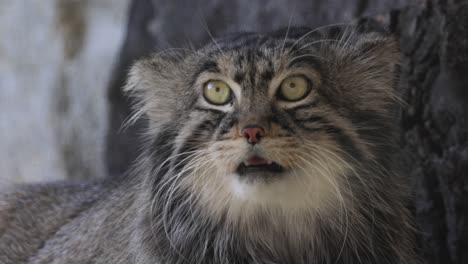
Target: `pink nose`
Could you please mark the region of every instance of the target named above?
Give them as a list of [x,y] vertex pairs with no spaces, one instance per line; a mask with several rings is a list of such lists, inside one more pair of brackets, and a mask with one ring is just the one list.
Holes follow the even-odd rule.
[[263,128],[256,126],[251,126],[244,128],[242,131],[242,137],[245,137],[249,143],[254,145],[254,144],[258,143],[265,134],[265,132]]

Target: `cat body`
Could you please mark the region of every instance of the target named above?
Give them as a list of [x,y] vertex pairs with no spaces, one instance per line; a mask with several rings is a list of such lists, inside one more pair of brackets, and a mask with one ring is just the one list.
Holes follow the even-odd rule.
[[397,150],[395,122],[396,98],[395,91],[399,54],[394,38],[377,33],[364,33],[350,28],[322,31],[303,28],[291,28],[265,34],[241,33],[217,40],[197,51],[163,52],[137,62],[131,71],[126,90],[136,101],[134,119],[146,118],[147,122],[143,153],[127,177],[83,184],[56,184],[20,187],[0,196],[0,263],[220,263],[290,264],[321,263],[420,263],[414,251],[412,220],[405,206],[407,191],[394,161]]

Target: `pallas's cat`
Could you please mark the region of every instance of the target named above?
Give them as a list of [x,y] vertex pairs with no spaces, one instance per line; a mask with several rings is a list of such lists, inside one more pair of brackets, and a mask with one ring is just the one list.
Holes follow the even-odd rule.
[[3,194],[0,199],[0,263],[198,263],[318,264],[325,263],[417,263],[412,237],[411,219],[405,207],[405,188],[395,164],[397,149],[395,137],[396,84],[399,59],[398,45],[394,38],[383,34],[352,29],[313,30],[305,28],[291,28],[268,33],[240,33],[216,40],[198,50],[170,50],[158,53],[137,62],[132,69],[125,89],[136,102],[134,119],[143,118],[147,125],[142,146],[143,150],[132,171],[125,177],[82,184],[64,183],[23,186]]

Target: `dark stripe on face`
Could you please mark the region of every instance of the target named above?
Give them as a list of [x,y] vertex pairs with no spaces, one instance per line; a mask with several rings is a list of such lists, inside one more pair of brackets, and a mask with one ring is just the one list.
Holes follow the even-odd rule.
[[298,122],[309,123],[315,123],[326,124],[328,123],[323,117],[315,115],[313,115],[304,119],[300,119],[294,118],[294,121]]
[[237,68],[242,68],[242,64],[243,64],[245,60],[245,56],[243,54],[239,54],[237,57]]
[[225,114],[226,113],[220,110],[209,108],[204,108],[196,106],[194,109],[195,110],[201,112],[203,112],[217,115],[221,114]]
[[[162,131],[154,141],[152,145],[151,159],[153,163],[153,172],[158,174],[157,175],[150,175],[156,178],[152,187],[153,193],[153,196],[157,190],[157,186],[162,179],[165,174],[169,171],[170,166],[170,162],[165,162],[166,160],[170,158],[174,151],[174,141],[177,135],[176,132],[177,128],[172,127],[168,127]],[[158,167],[163,164],[165,165],[161,167]]]
[[[201,122],[193,129],[191,134],[187,138],[183,139],[184,141],[182,145],[177,152],[177,154],[181,154],[176,160],[174,164],[178,163],[191,154],[186,152],[195,151],[201,144],[209,142],[210,139],[214,137],[216,129],[219,127],[221,122],[227,115],[227,113],[221,112],[213,115],[207,116],[205,120]],[[176,169],[180,169],[184,166],[185,162],[179,165]]]
[[292,134],[296,134],[296,132],[292,127],[294,126],[294,122],[288,114],[273,107],[272,109],[272,113],[271,122],[278,124],[280,127]]
[[205,72],[216,73],[220,73],[220,70],[216,61],[210,59],[203,62],[202,63],[195,75],[195,78],[200,75],[200,74]]
[[236,73],[233,78],[234,81],[239,84],[243,82],[245,77],[245,73],[243,72],[236,72]]
[[218,130],[216,134],[216,138],[217,140],[221,140],[223,136],[231,130],[234,125],[238,122],[237,113],[238,112],[234,112],[234,113],[227,115],[221,121],[218,127]]
[[205,120],[199,125],[197,127],[194,131],[193,136],[197,138],[204,137],[208,134],[206,133],[210,133],[214,131],[218,125],[217,120]]
[[260,77],[263,82],[267,82],[267,83],[271,81],[274,75],[274,73],[273,69],[269,69],[265,70],[265,71],[261,73]]
[[253,50],[249,49],[247,52],[247,59],[249,66],[249,72],[248,76],[250,84],[249,84],[253,91],[256,87],[256,79],[257,71],[256,62],[256,58]]
[[188,162],[190,162],[189,156],[194,154],[192,153],[197,150],[200,145],[207,142],[211,135],[217,125],[213,120],[205,120],[197,125],[192,131],[192,132],[188,137],[184,139],[184,143],[181,146],[177,151],[177,158],[173,162],[173,168],[176,173],[180,172]]
[[316,106],[316,104],[312,103],[309,104],[300,106],[290,109],[286,110],[286,111],[296,123],[308,123],[310,122],[327,123],[321,115],[315,114],[312,112],[308,112]]
[[[229,113],[221,112],[221,114],[217,114],[214,116],[209,116],[207,120],[205,120],[201,123],[194,129],[192,134],[191,137],[194,138],[198,137],[203,136],[207,133],[209,133],[209,136],[212,137],[216,130],[221,124],[222,122],[228,114]],[[207,141],[207,137],[205,137]]]
[[[314,114],[310,115],[303,119],[298,119],[296,114],[297,110],[293,112],[293,109],[288,109],[287,112],[294,121],[299,127],[309,132],[324,132],[329,135],[331,135],[336,142],[349,154],[356,159],[361,160],[364,154],[356,147],[356,143],[348,136],[344,130],[335,125],[329,120],[326,117]],[[317,126],[312,127],[308,126],[313,124]],[[295,109],[304,109],[305,107],[300,108],[298,107]]]
[[303,120],[299,120],[293,117],[291,117],[298,126],[307,131],[312,132],[316,132],[323,131],[325,127],[329,126],[329,122],[325,119],[323,117],[317,116],[313,116],[311,117]]
[[196,127],[191,130],[191,134],[182,140],[184,141],[181,146],[177,151],[178,158],[171,164],[178,164],[176,170],[183,168],[186,162],[179,164],[181,161],[188,157],[191,153],[187,153],[195,150],[203,143],[208,142],[215,132],[216,129],[221,121],[227,114],[227,113],[220,110],[208,108],[204,108],[199,106],[195,106],[192,110],[205,113],[205,119],[196,125]]
[[[360,160],[363,158],[363,153],[356,147],[356,143],[348,136],[344,130],[335,125],[324,117],[318,116],[313,116],[305,120],[299,121],[301,120],[296,121],[299,127],[309,132],[315,133],[320,132],[324,133],[331,136],[345,152],[355,159]],[[308,127],[307,124],[316,124],[319,126],[313,127]]]
[[321,67],[321,64],[319,58],[318,58],[313,54],[294,54],[290,61],[289,60],[288,66],[289,68],[300,67],[310,67],[320,71]]
[[336,126],[329,124],[324,127],[324,128],[327,133],[327,134],[331,134],[337,142],[342,147],[346,153],[350,155],[350,157],[344,157],[347,159],[351,157],[359,161],[363,159],[363,153],[356,147],[356,143],[340,128]]
[[177,129],[172,127],[168,127],[160,133],[154,141],[152,145],[153,154],[153,160],[155,164],[160,164],[164,162],[172,153],[172,151],[170,151],[173,147],[173,143],[177,134],[176,133]]
[[287,112],[292,115],[294,115],[296,111],[303,109],[312,108],[317,107],[319,103],[319,101],[317,100],[313,100],[315,101],[305,104],[299,105],[295,107],[287,109],[286,112]]

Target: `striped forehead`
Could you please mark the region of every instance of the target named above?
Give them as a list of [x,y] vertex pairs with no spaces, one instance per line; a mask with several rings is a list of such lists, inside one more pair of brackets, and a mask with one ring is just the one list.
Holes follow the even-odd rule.
[[255,94],[265,92],[268,90],[268,84],[278,70],[278,65],[279,63],[278,58],[274,57],[274,53],[266,50],[259,50],[247,49],[245,50],[232,52],[230,56],[224,56],[218,60],[218,66],[220,70],[220,74],[224,75],[240,85],[244,94],[248,96],[252,96]]
[[236,49],[227,50],[217,53],[213,56],[204,58],[198,74],[205,73],[210,73],[214,75],[218,75],[233,81],[239,86],[243,95],[249,98],[253,98],[259,96],[265,96],[269,90],[271,81],[286,72],[295,68],[312,68],[318,71],[320,63],[312,57],[301,57],[300,53],[289,54],[276,47],[272,48],[262,46],[260,47],[247,47]]
[[271,81],[280,70],[284,62],[278,51],[272,48],[268,48],[263,46],[259,47],[241,47],[234,49],[227,49],[222,52],[217,53],[213,56],[206,58],[200,71],[218,74],[233,81],[238,84],[241,89],[242,94],[250,98],[256,95],[266,95]]
[[287,74],[295,71],[294,68],[312,68],[320,71],[320,66],[321,62],[317,60],[318,56],[314,56],[318,50],[312,45],[307,45],[307,48],[302,48],[305,44],[313,42],[316,37],[311,35],[301,39],[304,33],[290,32],[290,37],[286,38],[283,33],[272,35],[245,34],[224,39],[207,45],[199,54],[199,67],[196,75],[199,76],[203,73],[209,73],[209,76],[223,80],[229,80],[236,95],[241,95],[243,104],[250,104],[271,96],[275,89],[272,85],[277,86],[280,79],[286,77]]

